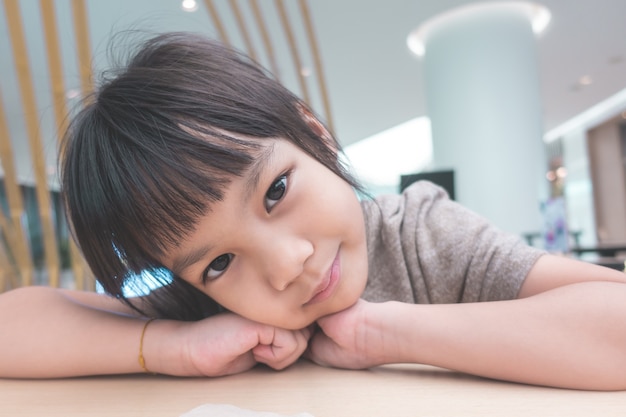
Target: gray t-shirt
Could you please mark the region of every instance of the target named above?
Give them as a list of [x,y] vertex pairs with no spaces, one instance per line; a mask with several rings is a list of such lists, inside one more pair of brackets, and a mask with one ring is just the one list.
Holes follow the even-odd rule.
[[421,181],[410,186],[400,195],[390,195],[362,202],[366,226],[369,266],[368,282],[363,296],[366,300],[378,302],[393,300],[410,303],[452,303],[515,299],[527,274],[535,262],[544,252],[524,244],[518,236],[505,233],[492,226],[483,218],[449,199],[445,191],[432,183]]

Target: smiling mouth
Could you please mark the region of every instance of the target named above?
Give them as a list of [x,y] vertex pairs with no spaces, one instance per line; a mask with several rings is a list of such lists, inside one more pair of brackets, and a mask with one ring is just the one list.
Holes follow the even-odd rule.
[[303,305],[309,305],[321,302],[329,298],[334,292],[340,279],[340,267],[339,250],[325,278],[318,286],[315,290],[314,295]]

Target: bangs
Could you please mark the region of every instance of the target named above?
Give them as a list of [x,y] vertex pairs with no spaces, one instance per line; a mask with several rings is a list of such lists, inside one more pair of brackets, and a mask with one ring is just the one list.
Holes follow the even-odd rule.
[[[240,176],[254,162],[264,147],[262,141],[241,138],[192,124],[167,126],[166,122],[160,122],[158,132],[146,125],[146,118],[142,117],[134,121],[131,130],[115,125],[116,115],[93,112],[84,115],[78,128],[103,133],[101,140],[73,142],[65,151],[65,163],[62,172],[83,172],[89,175],[73,175],[64,177],[64,187],[74,192],[66,194],[67,207],[78,242],[90,242],[80,248],[92,268],[115,279],[100,281],[106,291],[117,295],[129,276],[160,266],[158,260],[192,231],[198,219],[207,212],[211,203],[223,200],[224,191],[234,176]],[[76,137],[81,137],[84,132],[73,132]]]

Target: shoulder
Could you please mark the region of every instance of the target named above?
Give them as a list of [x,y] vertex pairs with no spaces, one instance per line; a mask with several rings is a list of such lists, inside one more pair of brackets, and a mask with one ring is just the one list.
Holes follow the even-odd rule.
[[428,207],[439,201],[450,201],[448,195],[444,189],[428,181],[418,181],[405,189],[401,194],[390,194],[378,196],[375,199],[365,200],[361,202],[366,219],[374,219],[387,218],[402,213],[403,215],[406,210],[413,211],[422,207]]
[[[458,228],[460,222],[468,222],[472,224],[482,223],[483,219],[464,207],[451,200],[444,189],[428,181],[418,181],[405,189],[401,194],[385,195],[362,202],[365,223],[368,230],[375,231],[385,228],[415,230],[421,223],[421,228],[447,229],[451,227]],[[443,231],[449,233],[448,229]]]

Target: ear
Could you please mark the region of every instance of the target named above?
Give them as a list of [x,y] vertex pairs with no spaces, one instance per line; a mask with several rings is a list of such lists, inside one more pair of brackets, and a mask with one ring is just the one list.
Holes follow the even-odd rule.
[[313,114],[308,108],[301,104],[299,104],[298,109],[303,119],[316,135],[322,139],[327,145],[336,151],[337,149],[337,145],[333,137],[323,123],[320,122],[318,118],[313,115]]

